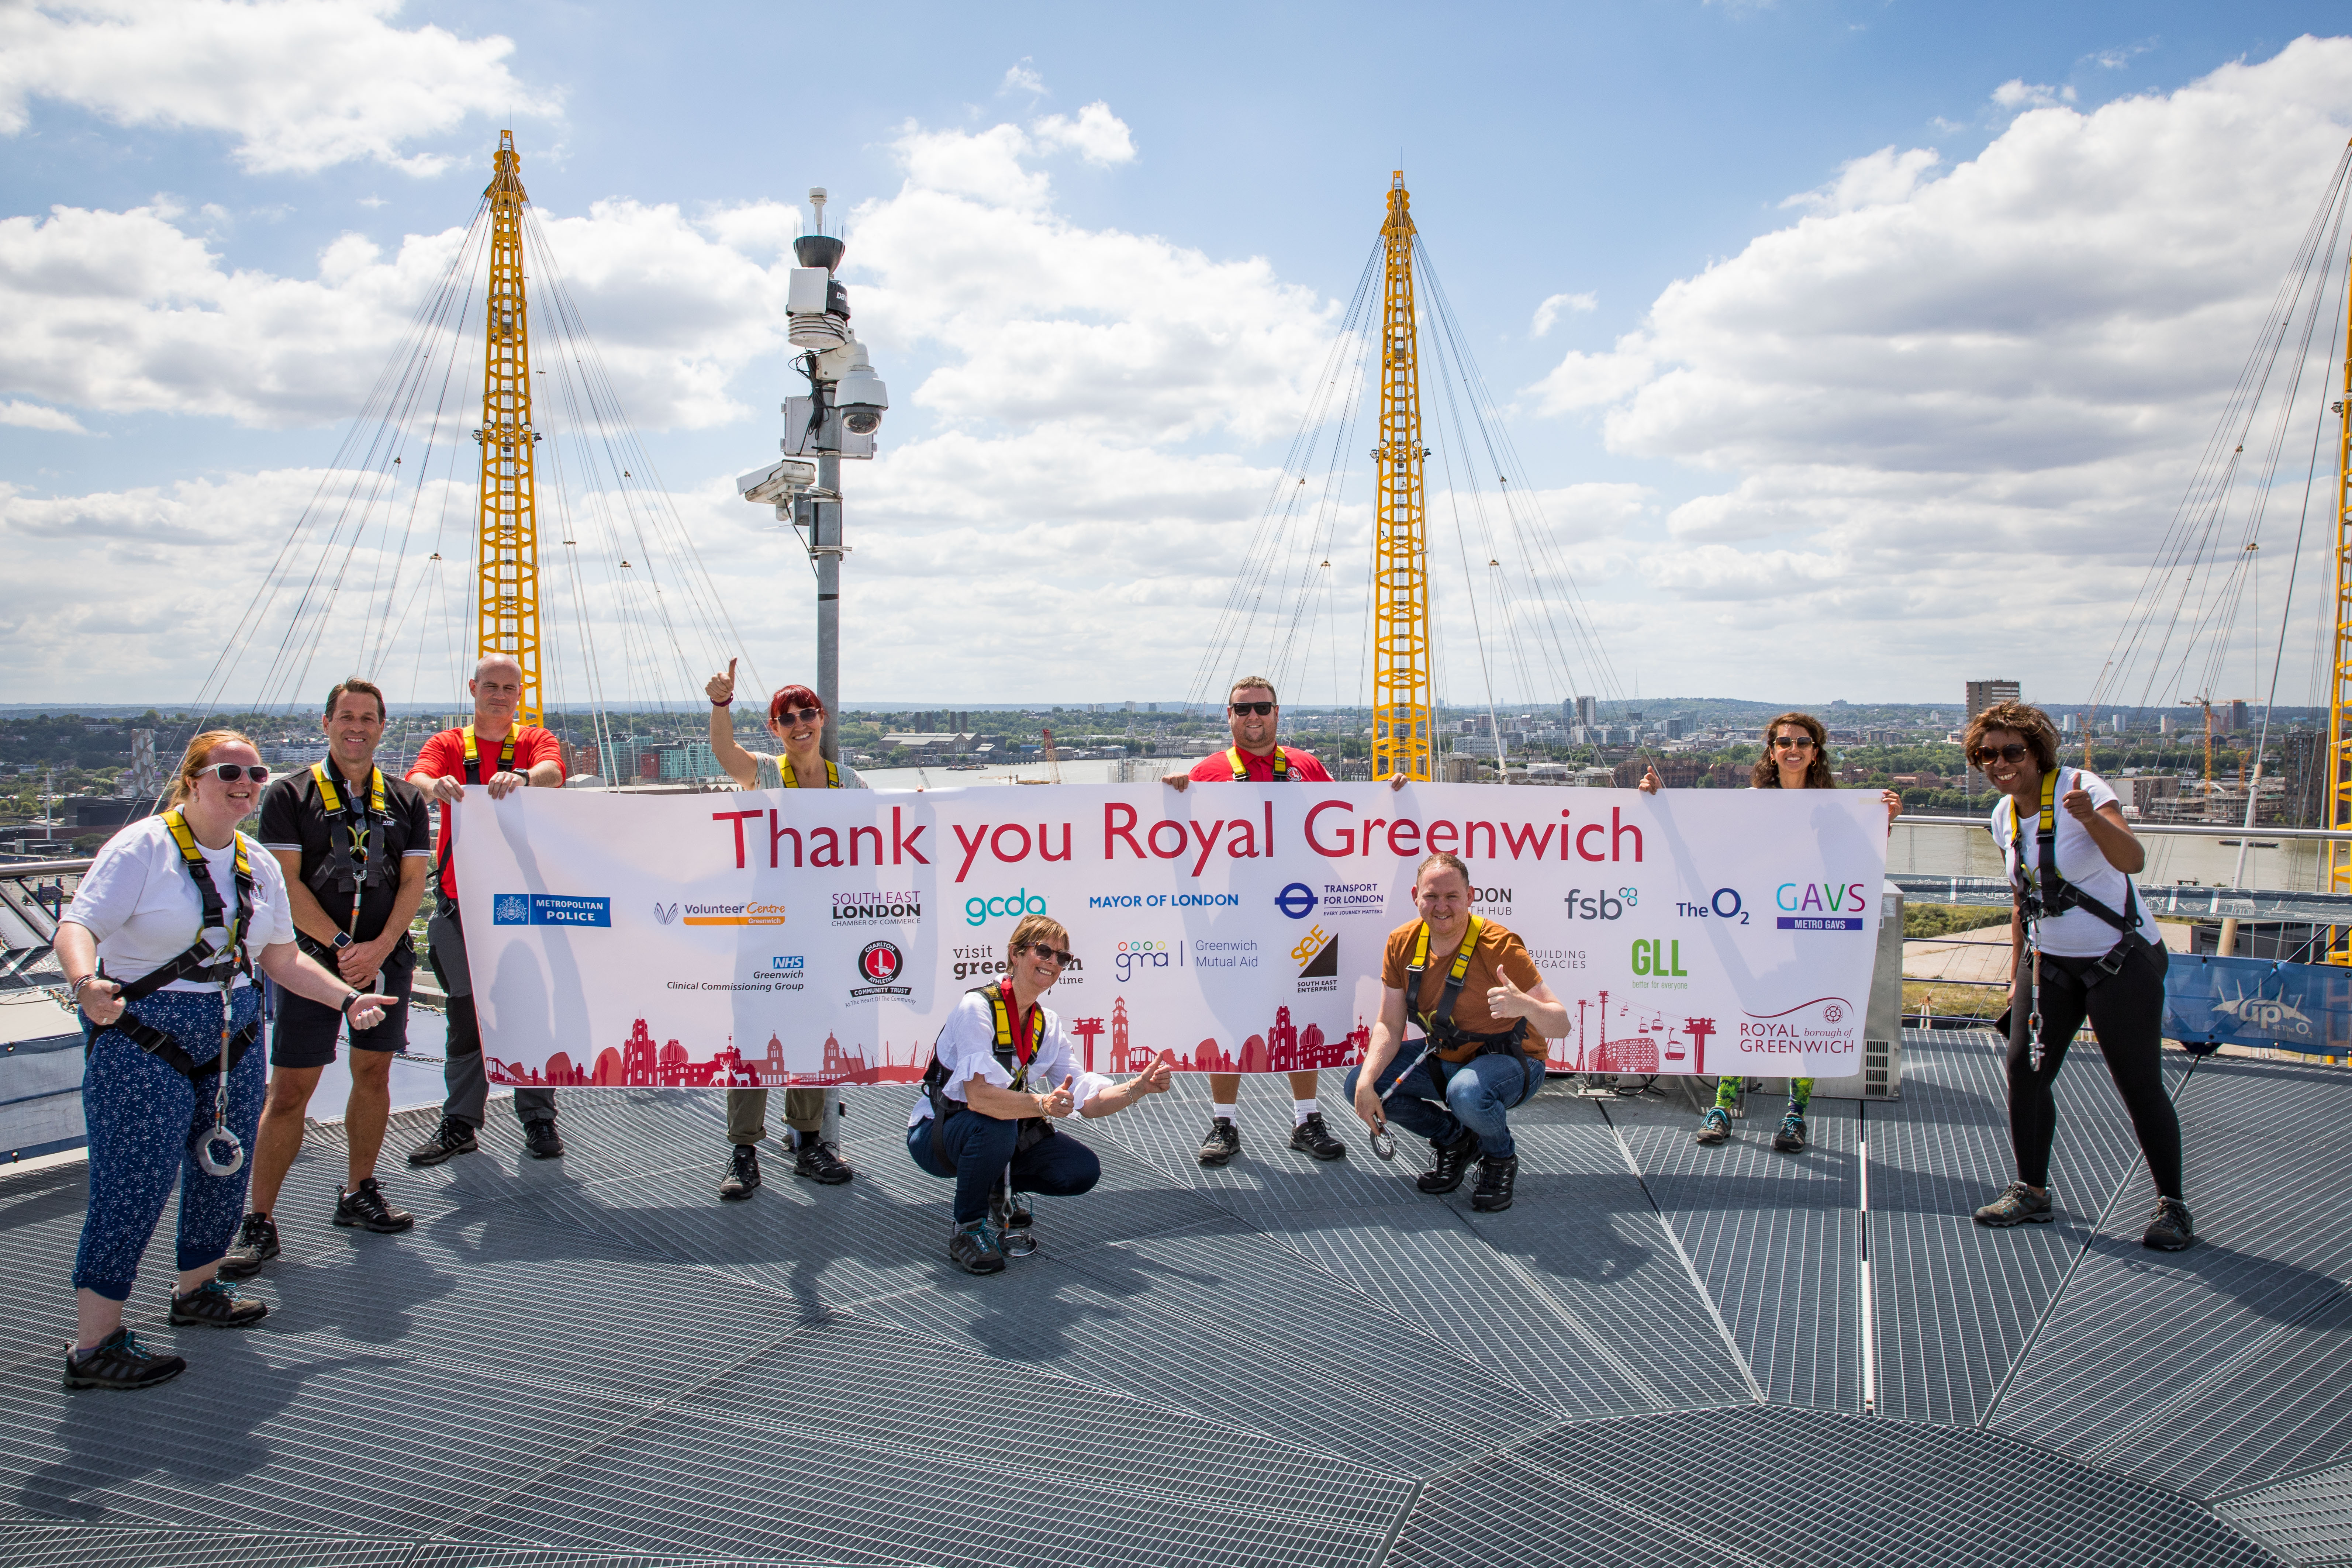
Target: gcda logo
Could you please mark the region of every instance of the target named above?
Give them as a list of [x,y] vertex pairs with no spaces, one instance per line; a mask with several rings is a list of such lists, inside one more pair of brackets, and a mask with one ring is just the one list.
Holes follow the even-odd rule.
[[1338,942],[1336,934],[1327,934],[1318,923],[1290,951],[1291,959],[1301,964],[1296,987],[1299,994],[1337,992],[1338,986]]
[[993,897],[975,897],[967,900],[965,910],[968,924],[976,927],[993,918],[1010,917],[1016,918],[1031,914],[1042,915],[1049,912],[1045,896],[1028,894],[1024,887],[1012,895]]
[[896,944],[887,941],[876,941],[866,944],[857,956],[858,975],[867,984],[852,988],[850,994],[854,999],[909,995],[912,987],[894,984],[904,966],[903,953]]

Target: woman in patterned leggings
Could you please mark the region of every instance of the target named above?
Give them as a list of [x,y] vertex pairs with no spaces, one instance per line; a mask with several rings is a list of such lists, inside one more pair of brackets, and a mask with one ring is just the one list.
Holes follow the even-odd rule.
[[[258,1015],[258,993],[237,959],[248,958],[287,990],[342,1009],[354,1028],[373,1027],[394,997],[361,994],[299,952],[282,874],[274,858],[236,833],[236,824],[256,808],[267,773],[249,738],[222,730],[195,736],[181,762],[170,812],[128,826],[102,846],[60,921],[54,947],[90,1039],[82,1095],[89,1152],[89,1202],[75,1267],[79,1331],[63,1372],[67,1388],[141,1388],[165,1381],[185,1369],[184,1359],[147,1350],[121,1322],[140,1260],[175,1184],[180,1190],[176,1282],[168,1319],[175,1326],[247,1327],[268,1310],[214,1275],[244,1210],[248,1168],[239,1154],[233,1170],[214,1173],[203,1160],[227,1164],[217,1127],[251,1147],[264,1095],[263,1052],[232,1055],[224,1111],[217,1068],[225,1038],[236,1039]],[[170,966],[202,942],[212,952],[181,977],[125,1004],[124,986]],[[219,921],[207,924],[206,884],[216,898]],[[123,1032],[126,1013],[146,1042]]]
[[[1820,721],[1810,714],[1793,711],[1778,716],[1763,728],[1764,752],[1753,768],[1750,787],[1759,789],[1835,788],[1836,779],[1828,751],[1828,733]],[[1807,1114],[1814,1079],[1791,1077],[1784,1116],[1773,1138],[1774,1149],[1786,1152],[1801,1152],[1807,1145]],[[1703,1146],[1727,1143],[1731,1134],[1731,1110],[1737,1105],[1743,1079],[1736,1075],[1719,1079],[1716,1104],[1705,1110],[1694,1141]],[[1888,814],[1889,833],[1901,806],[1901,797],[1890,790],[1881,794]],[[1661,782],[1653,767],[1640,784],[1642,791],[1654,794]]]

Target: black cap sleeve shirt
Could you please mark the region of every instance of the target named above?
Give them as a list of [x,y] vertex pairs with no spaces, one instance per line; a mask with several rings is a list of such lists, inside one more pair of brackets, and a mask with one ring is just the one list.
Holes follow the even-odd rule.
[[[347,810],[329,811],[321,800],[315,774],[307,767],[274,780],[266,791],[259,817],[259,837],[266,849],[300,854],[300,879],[332,920],[362,942],[378,936],[394,910],[404,861],[413,858],[431,858],[433,839],[430,805],[422,789],[389,773],[385,774],[385,811],[370,816],[369,852],[364,868],[356,866],[350,850],[350,827],[360,820],[359,807],[368,805],[368,785],[361,785],[355,800],[341,773],[334,773],[337,793]],[[355,927],[351,921],[353,873],[363,869],[364,884]],[[394,943],[386,963],[395,965],[414,963],[414,951],[405,942]],[[331,952],[304,934],[298,938],[302,949],[316,957]]]

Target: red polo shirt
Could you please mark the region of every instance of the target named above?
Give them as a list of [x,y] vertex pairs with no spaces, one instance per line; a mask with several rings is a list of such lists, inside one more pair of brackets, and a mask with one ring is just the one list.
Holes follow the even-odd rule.
[[[1305,782],[1333,782],[1326,768],[1310,753],[1297,748],[1281,747],[1287,758],[1291,776]],[[1189,779],[1199,782],[1234,782],[1228,752],[1221,752],[1195,763],[1190,771]],[[1243,750],[1241,753],[1250,782],[1274,782],[1273,754],[1260,756]]]
[[[499,769],[505,738],[493,743],[477,738],[477,775],[467,776],[463,731],[452,729],[432,736],[421,747],[410,773],[454,778],[469,786],[487,782]],[[515,744],[512,771],[526,773],[541,762],[562,763],[558,740],[550,731],[537,726],[519,725],[513,731]],[[441,875],[442,891],[452,900],[457,897],[453,858],[444,864]],[[449,807],[445,804],[438,807],[439,826],[436,843],[436,858],[449,833]]]

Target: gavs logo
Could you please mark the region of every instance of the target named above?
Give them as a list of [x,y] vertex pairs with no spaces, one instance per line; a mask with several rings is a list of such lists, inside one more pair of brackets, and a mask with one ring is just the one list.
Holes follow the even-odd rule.
[[1782,883],[1776,891],[1776,904],[1784,913],[1776,919],[1777,929],[1794,931],[1860,931],[1865,928],[1861,914],[1865,906],[1864,885],[1860,882],[1839,884]]
[[858,974],[866,984],[850,990],[852,999],[910,995],[911,987],[893,984],[905,966],[902,952],[895,943],[886,941],[867,942],[857,957]]
[[1033,914],[1041,915],[1048,912],[1046,900],[1044,896],[1028,894],[1024,887],[1012,895],[994,897],[975,897],[967,900],[965,910],[968,924],[977,927],[992,918],[1017,917]]

